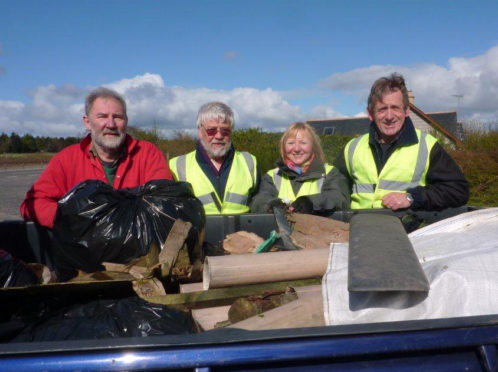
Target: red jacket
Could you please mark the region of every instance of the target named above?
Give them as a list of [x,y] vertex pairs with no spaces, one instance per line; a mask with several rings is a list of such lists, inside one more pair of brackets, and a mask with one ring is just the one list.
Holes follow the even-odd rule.
[[[21,214],[25,220],[32,220],[52,229],[57,207],[57,202],[71,189],[80,182],[90,179],[96,179],[107,183],[107,179],[100,161],[90,153],[91,138],[89,134],[78,144],[69,146],[54,156],[40,176],[27,193],[25,199],[21,205],[20,210]],[[149,142],[134,139],[128,135],[125,141],[126,149],[126,156],[119,163],[116,172],[113,187],[117,189],[141,186],[148,181],[156,179],[173,179],[172,175],[161,151],[155,146]]]

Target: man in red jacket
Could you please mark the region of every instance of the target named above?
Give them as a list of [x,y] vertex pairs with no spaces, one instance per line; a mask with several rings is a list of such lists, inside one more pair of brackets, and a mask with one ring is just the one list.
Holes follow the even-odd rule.
[[79,144],[69,146],[54,156],[40,176],[28,192],[20,208],[21,214],[25,220],[31,220],[52,229],[57,207],[57,202],[71,189],[80,182],[90,179],[97,179],[108,183],[117,189],[140,186],[149,181],[156,179],[172,179],[172,175],[161,151],[150,142],[137,140],[126,134],[127,123],[126,102],[116,91],[101,87],[94,90],[86,98],[83,122],[89,133]]

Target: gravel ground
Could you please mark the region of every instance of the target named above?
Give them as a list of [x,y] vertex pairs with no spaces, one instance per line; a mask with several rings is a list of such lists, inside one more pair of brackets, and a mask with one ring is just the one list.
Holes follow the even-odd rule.
[[27,166],[25,167],[18,167],[0,168],[0,221],[7,220],[17,220],[21,219],[19,211],[19,207],[24,198],[26,193],[34,182],[38,177],[43,169],[43,166]]

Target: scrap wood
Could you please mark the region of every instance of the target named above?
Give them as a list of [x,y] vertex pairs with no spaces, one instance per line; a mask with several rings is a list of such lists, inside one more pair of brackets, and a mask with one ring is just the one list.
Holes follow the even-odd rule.
[[223,305],[225,306],[220,306],[198,309],[192,309],[191,313],[194,320],[198,326],[201,331],[207,331],[215,328],[216,324],[225,320],[228,318],[228,312],[230,308],[230,305]]
[[349,242],[349,224],[329,218],[306,214],[292,213],[287,216],[292,226],[292,233],[291,238],[296,245],[304,249],[313,249],[328,248],[332,242]]
[[245,231],[240,231],[227,235],[223,242],[223,246],[224,250],[230,252],[231,254],[235,254],[252,253],[263,243],[264,239],[257,235],[257,234]]
[[151,244],[146,255],[133,259],[129,264],[123,264],[104,262],[103,265],[107,271],[118,271],[128,273],[137,279],[153,278],[156,269],[161,268],[161,276],[165,277],[172,275],[178,278],[190,278],[195,269],[199,270],[200,263],[191,265],[186,246],[184,244],[190,230],[192,223],[177,219],[173,225],[169,233],[161,250],[157,244]]
[[46,266],[42,264],[36,263],[27,263],[26,266],[35,273],[40,282],[40,284],[45,284],[57,282],[57,276],[55,272],[56,271],[50,271],[50,269]]
[[79,270],[77,276],[69,280],[67,283],[84,282],[109,281],[131,281],[135,279],[131,274],[126,272],[112,271],[102,271],[90,273],[82,272],[84,271]]
[[233,324],[228,327],[235,328],[249,330],[278,329],[289,328],[306,327],[325,326],[323,307],[322,289],[320,285],[307,287],[307,290],[300,293],[298,291],[298,298],[288,303]]
[[161,251],[159,255],[158,261],[161,266],[162,276],[165,277],[170,274],[172,269],[177,261],[179,252],[184,246],[185,241],[192,226],[190,222],[177,219],[174,223],[170,231]]
[[128,273],[133,276],[133,278],[139,279],[143,279],[151,276],[151,272],[147,267],[139,266],[131,266],[127,264],[120,264],[116,263],[104,262],[103,265],[107,272],[119,272]]
[[293,287],[288,287],[284,290],[276,290],[264,291],[263,293],[249,296],[244,298],[240,298],[234,301],[228,312],[228,319],[231,324],[235,323],[285,304],[298,298],[296,291]]
[[115,263],[111,262],[103,262],[102,264],[107,272],[118,272],[129,273],[133,278],[138,279],[150,278],[154,275],[154,270],[158,265],[159,260],[158,259],[160,249],[156,244],[152,244],[149,246],[149,250],[146,255],[136,258],[126,264]]
[[204,308],[216,306],[230,305],[238,298],[260,293],[266,290],[284,290],[289,286],[296,287],[313,285],[321,283],[321,277],[310,279],[289,281],[257,284],[235,287],[214,289],[176,294],[168,294],[164,296],[151,296],[147,298],[147,301],[154,303],[166,305],[183,305],[188,308],[192,309],[197,308]]
[[160,281],[156,277],[151,279],[143,280],[137,280],[133,281],[133,288],[137,295],[142,298],[146,300],[151,296],[157,296],[166,295],[165,289]]

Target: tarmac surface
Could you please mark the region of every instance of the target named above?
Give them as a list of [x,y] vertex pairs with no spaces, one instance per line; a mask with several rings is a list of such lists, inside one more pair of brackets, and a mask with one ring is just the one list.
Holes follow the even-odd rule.
[[21,216],[19,210],[20,205],[24,199],[26,193],[39,176],[45,166],[32,166],[9,168],[0,168],[0,221],[9,220],[20,220]]

